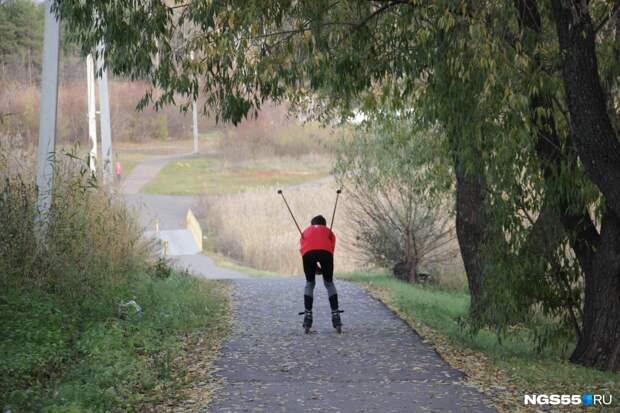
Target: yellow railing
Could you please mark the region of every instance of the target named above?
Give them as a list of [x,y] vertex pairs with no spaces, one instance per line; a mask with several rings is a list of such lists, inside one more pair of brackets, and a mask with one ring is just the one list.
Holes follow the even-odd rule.
[[201,227],[198,221],[191,210],[192,209],[188,209],[186,216],[186,225],[187,229],[191,232],[200,250],[202,250],[203,246],[203,235]]

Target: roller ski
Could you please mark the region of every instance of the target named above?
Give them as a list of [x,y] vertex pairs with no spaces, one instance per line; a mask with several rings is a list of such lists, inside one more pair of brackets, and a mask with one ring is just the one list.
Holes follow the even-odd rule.
[[312,311],[306,310],[304,312],[300,312],[299,315],[304,315],[304,318],[302,326],[303,326],[305,334],[309,334],[312,326],[313,320]]
[[345,312],[342,310],[332,310],[332,324],[335,329],[336,329],[337,333],[341,334],[342,332],[342,323],[341,318],[339,314]]

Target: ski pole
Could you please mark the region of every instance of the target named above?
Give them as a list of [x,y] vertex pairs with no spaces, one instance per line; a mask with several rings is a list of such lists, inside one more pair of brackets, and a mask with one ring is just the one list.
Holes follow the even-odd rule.
[[280,189],[276,192],[281,195],[288,210],[298,230],[301,235],[302,233],[302,232],[296,220],[288,203],[285,197],[284,196],[283,191]]
[[343,189],[338,189],[336,192],[337,194],[335,203],[332,217],[330,226],[330,230],[332,229],[334,221],[339,196],[342,190]]

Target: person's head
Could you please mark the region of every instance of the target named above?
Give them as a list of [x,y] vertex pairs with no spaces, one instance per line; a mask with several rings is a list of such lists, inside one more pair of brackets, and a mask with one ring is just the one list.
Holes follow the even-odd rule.
[[326,224],[326,220],[322,215],[318,215],[311,219],[311,225],[321,225],[325,226]]

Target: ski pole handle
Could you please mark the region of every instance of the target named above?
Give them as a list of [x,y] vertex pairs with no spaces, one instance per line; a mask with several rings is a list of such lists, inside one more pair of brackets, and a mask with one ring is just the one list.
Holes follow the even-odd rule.
[[339,197],[340,193],[341,195],[342,189],[338,189],[336,192],[337,194],[333,212],[331,221],[330,226],[330,230],[332,229],[335,217],[336,210],[338,202]]

